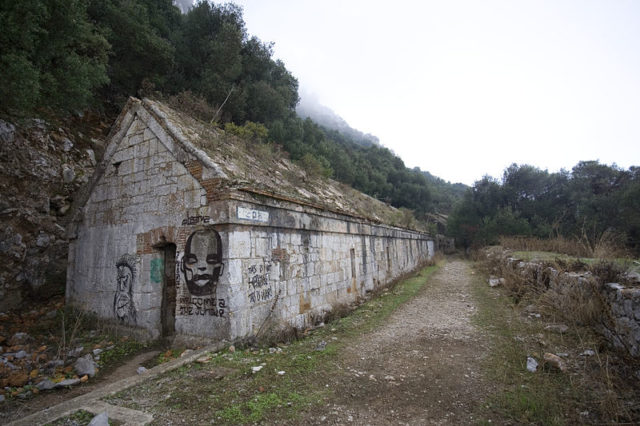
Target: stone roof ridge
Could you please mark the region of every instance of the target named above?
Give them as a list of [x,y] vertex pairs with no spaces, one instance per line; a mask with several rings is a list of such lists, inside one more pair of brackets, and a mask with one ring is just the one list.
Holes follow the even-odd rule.
[[213,170],[218,177],[224,179],[230,179],[218,164],[213,161],[210,156],[203,151],[192,144],[189,139],[179,127],[173,124],[165,112],[160,109],[155,102],[152,101],[145,97],[142,101],[142,105],[146,108],[166,131],[181,145],[184,150],[193,155],[205,166]]

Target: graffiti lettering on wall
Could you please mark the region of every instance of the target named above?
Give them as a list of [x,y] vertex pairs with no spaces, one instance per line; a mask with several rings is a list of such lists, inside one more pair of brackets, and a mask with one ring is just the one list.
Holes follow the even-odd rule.
[[224,265],[221,261],[222,259],[222,247],[221,238],[218,232],[212,229],[205,229],[193,232],[188,238],[186,244],[184,253],[181,264],[181,269],[188,289],[192,296],[200,296],[215,295],[219,278],[223,271]]
[[119,322],[132,324],[136,322],[136,311],[133,299],[133,288],[136,278],[136,257],[125,253],[115,264],[117,272],[116,279],[116,290],[114,298],[114,313]]
[[254,303],[268,300],[272,298],[274,293],[270,280],[271,265],[268,261],[264,263],[256,265],[251,265],[248,269],[249,299],[251,303]]
[[197,215],[199,216],[190,216],[182,220],[182,225],[196,225],[201,223],[206,224],[210,223],[211,218],[209,217],[211,216],[203,216]]
[[224,317],[227,307],[225,299],[218,299],[210,297],[182,297],[178,299],[180,304],[179,311],[179,315],[206,315],[220,317]]
[[273,296],[273,291],[271,287],[266,288],[250,292],[249,295],[249,299],[251,303],[254,303],[262,301],[270,300]]

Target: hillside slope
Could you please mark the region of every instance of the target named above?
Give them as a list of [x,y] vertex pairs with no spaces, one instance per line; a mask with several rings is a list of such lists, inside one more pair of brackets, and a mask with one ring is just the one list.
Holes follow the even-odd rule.
[[16,306],[27,296],[43,299],[64,292],[67,255],[67,243],[65,239],[65,215],[69,210],[77,190],[87,182],[101,153],[105,133],[108,125],[90,117],[67,119],[69,120],[47,121],[41,119],[21,120],[15,124],[0,119],[0,312]]

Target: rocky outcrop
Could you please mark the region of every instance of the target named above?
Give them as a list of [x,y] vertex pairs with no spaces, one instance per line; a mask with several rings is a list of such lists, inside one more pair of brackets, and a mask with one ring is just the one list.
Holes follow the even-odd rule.
[[[45,298],[64,291],[67,256],[67,243],[65,239],[65,215],[69,210],[75,191],[87,182],[92,173],[102,146],[101,134],[106,125],[87,127],[86,119],[75,117],[73,121],[54,124],[39,119],[25,120],[15,123],[0,119],[0,312],[15,308],[28,296]],[[78,125],[84,125],[84,135]]]

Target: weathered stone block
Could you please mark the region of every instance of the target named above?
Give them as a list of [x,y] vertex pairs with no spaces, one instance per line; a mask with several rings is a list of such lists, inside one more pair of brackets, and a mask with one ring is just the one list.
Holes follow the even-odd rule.
[[251,255],[251,245],[250,232],[246,231],[236,231],[229,234],[230,239],[229,254],[229,258],[249,258]]

